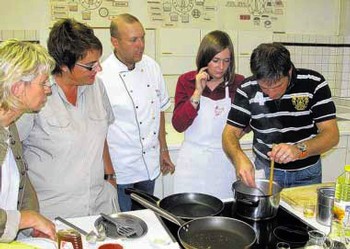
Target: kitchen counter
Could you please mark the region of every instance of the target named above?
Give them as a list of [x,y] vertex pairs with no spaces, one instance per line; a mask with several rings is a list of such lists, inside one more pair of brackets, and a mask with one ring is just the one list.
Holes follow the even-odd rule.
[[330,227],[328,226],[323,225],[317,222],[315,216],[310,218],[305,218],[302,211],[294,208],[287,203],[282,200],[280,201],[280,205],[297,218],[310,227],[321,231],[327,234],[330,232]]
[[[321,230],[327,234],[330,228],[316,223],[315,218],[305,219],[302,213],[293,208],[286,203],[282,201],[276,217],[272,219],[259,221],[254,221],[241,218],[236,216],[234,212],[232,199],[228,199],[224,201],[225,207],[222,216],[231,217],[239,219],[251,225],[254,229],[258,239],[252,248],[263,249],[275,248],[276,243],[282,240],[276,236],[276,230],[281,230],[296,229],[304,234],[297,237],[293,232],[291,235],[285,234],[282,236],[290,236],[296,242],[302,243],[306,240],[307,231],[315,229]],[[178,226],[164,219],[159,218],[152,210],[144,209],[125,213],[137,216],[146,222],[149,231],[142,237],[135,239],[111,239],[107,238],[104,242],[99,242],[96,244],[88,244],[83,237],[84,249],[96,249],[101,244],[114,242],[123,245],[124,249],[133,249],[137,248],[148,249],[175,249],[182,248],[176,240],[177,234]],[[73,224],[87,231],[94,230],[94,223],[98,216],[91,216],[89,217],[82,217],[67,219]],[[69,228],[63,224],[58,222],[57,229],[65,229]]]

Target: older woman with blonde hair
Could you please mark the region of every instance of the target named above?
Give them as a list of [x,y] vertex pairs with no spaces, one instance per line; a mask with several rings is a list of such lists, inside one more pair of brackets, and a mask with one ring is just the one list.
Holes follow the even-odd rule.
[[23,42],[12,39],[12,40],[5,41],[0,44],[0,163],[1,167],[0,172],[0,242],[8,242],[15,239],[19,230],[30,228],[34,229],[32,235],[48,237],[54,240],[55,236],[55,227],[53,223],[38,213],[39,209],[38,200],[36,194],[27,174],[27,168],[22,155],[22,149],[16,126],[14,122],[25,112],[39,111],[45,103],[47,96],[51,91],[47,79],[55,64],[53,60],[45,49],[39,45],[27,42]]

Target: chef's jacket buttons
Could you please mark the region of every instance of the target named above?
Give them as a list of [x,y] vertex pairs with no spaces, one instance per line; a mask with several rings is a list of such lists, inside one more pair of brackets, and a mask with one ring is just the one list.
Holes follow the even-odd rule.
[[135,106],[136,109],[138,109],[138,106]]
[[10,142],[13,146],[16,142],[15,140],[11,140]]
[[155,102],[152,100],[151,103],[152,104]]
[[146,152],[144,151],[141,153],[146,154]]
[[133,90],[130,90],[130,93],[133,93]]
[[21,156],[16,156],[15,158],[16,160],[20,160],[21,158]]
[[26,171],[24,169],[22,172],[21,170],[21,174],[23,177],[26,173]]
[[156,135],[156,132],[153,132],[154,135]]
[[138,122],[141,124],[142,124],[142,121]]
[[127,75],[125,74],[121,75],[124,77]]
[[143,138],[142,136],[142,140],[145,140],[144,136]]
[[19,190],[22,190],[24,186],[19,186]]
[[149,83],[148,85],[147,83],[147,87],[150,87]]

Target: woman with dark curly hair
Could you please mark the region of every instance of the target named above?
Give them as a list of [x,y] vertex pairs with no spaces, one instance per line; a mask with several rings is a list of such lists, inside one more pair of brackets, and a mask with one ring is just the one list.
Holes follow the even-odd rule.
[[18,124],[24,148],[24,155],[29,167],[29,175],[37,192],[42,212],[52,219],[57,216],[68,217],[84,216],[98,214],[102,212],[111,213],[116,210],[116,191],[112,184],[116,184],[114,179],[110,178],[109,182],[104,179],[104,174],[113,175],[114,171],[110,161],[106,139],[107,129],[114,119],[113,113],[103,85],[95,82],[96,74],[102,70],[99,62],[102,52],[102,45],[90,27],[71,19],[64,19],[57,22],[51,30],[48,41],[48,49],[50,54],[57,62],[51,78],[52,88],[52,94],[46,106],[40,112],[23,117]]

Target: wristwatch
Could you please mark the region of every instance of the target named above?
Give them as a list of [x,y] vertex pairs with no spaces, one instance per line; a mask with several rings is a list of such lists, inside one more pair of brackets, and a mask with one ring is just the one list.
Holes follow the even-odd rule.
[[192,103],[197,105],[201,102],[200,101],[199,99],[196,99],[192,97],[190,99],[191,104]]
[[116,175],[114,174],[104,174],[104,180],[115,180],[116,179]]
[[295,145],[297,146],[297,147],[300,151],[301,152],[299,156],[299,159],[304,158],[307,156],[307,145],[304,143],[299,143]]

